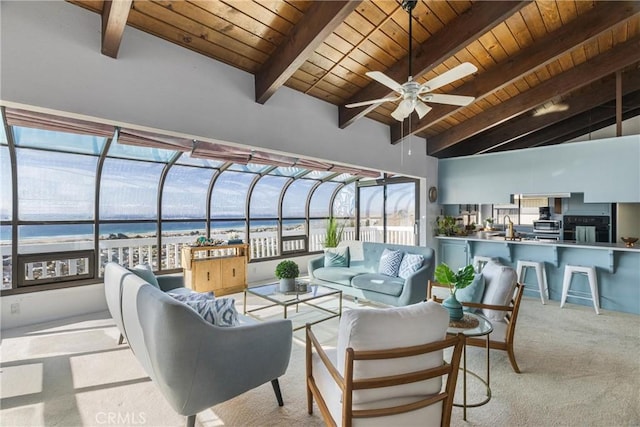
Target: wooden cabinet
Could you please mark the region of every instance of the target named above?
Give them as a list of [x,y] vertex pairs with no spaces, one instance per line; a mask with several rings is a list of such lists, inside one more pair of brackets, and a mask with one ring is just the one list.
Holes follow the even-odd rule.
[[247,277],[246,271],[249,255],[248,244],[237,244],[235,245],[203,246],[199,247],[183,247],[182,252],[182,264],[184,271],[185,286],[199,292],[213,291],[216,296],[220,296],[243,291],[247,285],[246,281]]

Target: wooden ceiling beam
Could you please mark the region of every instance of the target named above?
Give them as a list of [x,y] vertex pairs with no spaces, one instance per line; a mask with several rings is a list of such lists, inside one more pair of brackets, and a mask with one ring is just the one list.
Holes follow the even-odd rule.
[[[523,50],[470,81],[453,90],[450,94],[474,96],[477,101],[525,76],[534,70],[543,66],[556,59],[567,52],[591,40],[605,31],[610,31],[611,27],[626,21],[640,12],[640,2],[636,1],[626,2],[608,2],[598,3],[592,10],[544,37]],[[432,104],[433,109],[421,120],[412,120],[412,129],[408,127],[409,120],[391,125],[391,143],[396,144],[404,137],[421,132],[438,122],[450,116],[465,107]]]
[[[586,87],[581,93],[565,98],[560,102],[568,105],[569,109],[565,111],[533,116],[527,113],[468,139],[463,142],[442,151],[444,157],[478,154],[491,150],[500,151],[502,146],[517,146],[524,149],[534,143],[531,141],[528,146],[523,141],[529,142],[528,136],[557,123],[561,122],[595,107],[616,99],[617,82],[615,77],[610,77]],[[624,95],[640,90],[640,73],[635,70],[623,74],[621,92]]]
[[[577,137],[585,135],[616,123],[615,105],[611,101],[566,120],[548,127],[525,137],[517,141],[513,144],[506,144],[490,152],[504,151],[543,146],[556,145],[570,140]],[[625,120],[637,116],[640,112],[640,90],[624,96],[623,100],[626,106],[623,108],[622,119]]]
[[427,153],[431,155],[459,143],[464,140],[513,118],[558,96],[571,92],[628,66],[640,61],[640,36],[636,36],[589,60],[567,71],[557,75],[524,92],[488,109],[456,126],[430,138],[427,143]]
[[[581,136],[586,135],[609,126],[616,124],[617,118],[612,111],[615,107],[612,105],[610,106],[605,106],[603,112],[600,108],[595,108],[590,118],[588,115],[592,112],[587,112],[575,118],[570,119],[567,123],[562,123],[565,128],[556,130],[558,133],[553,137],[535,145],[535,147],[540,146],[548,146],[560,144]],[[626,111],[623,108],[622,117],[623,121],[640,115],[640,107],[638,107],[640,100],[640,93],[636,93],[634,96],[636,100],[636,108],[632,108]],[[570,129],[569,126],[573,126],[575,130],[567,132]],[[600,121],[598,117],[606,117]]]
[[[498,24],[528,4],[532,0],[522,0],[518,1],[504,1],[476,2],[467,10],[429,38],[422,44],[413,49],[413,70],[414,76],[419,77],[436,67]],[[346,104],[387,97],[395,93],[388,88],[372,80],[372,82],[352,96],[345,104],[339,106],[339,127],[343,129],[375,109],[377,105],[355,108],[345,108]],[[407,56],[383,72],[392,79],[401,83],[407,81]]]
[[101,17],[102,17],[102,40],[101,53],[112,58],[117,58],[118,51],[121,43],[125,27],[127,23],[129,13],[133,0],[105,0],[103,6]]
[[362,0],[353,0],[351,1],[318,1],[313,4],[292,30],[285,42],[281,44],[255,75],[255,96],[256,102],[263,104],[276,92],[313,53],[334,30],[345,20],[348,15],[354,11]]

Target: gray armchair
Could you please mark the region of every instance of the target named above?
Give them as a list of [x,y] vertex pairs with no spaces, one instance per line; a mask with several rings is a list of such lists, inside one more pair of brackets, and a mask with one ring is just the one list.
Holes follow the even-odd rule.
[[[260,323],[243,318],[241,326],[233,327],[218,327],[202,319],[196,312],[117,264],[109,263],[105,271],[105,290],[108,301],[120,299],[122,329],[133,352],[147,373],[176,412],[187,416],[187,426],[193,426],[198,412],[229,399],[267,382],[271,382],[279,405],[284,405],[277,380],[287,369],[290,357],[292,341],[292,326],[290,320],[282,320]],[[114,319],[120,314],[112,312]]]

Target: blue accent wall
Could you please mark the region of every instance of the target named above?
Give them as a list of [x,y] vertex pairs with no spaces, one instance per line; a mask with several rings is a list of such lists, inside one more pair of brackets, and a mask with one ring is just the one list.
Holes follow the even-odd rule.
[[620,137],[542,147],[446,159],[438,161],[439,204],[509,203],[510,194],[584,193],[584,203],[640,202],[640,134]]

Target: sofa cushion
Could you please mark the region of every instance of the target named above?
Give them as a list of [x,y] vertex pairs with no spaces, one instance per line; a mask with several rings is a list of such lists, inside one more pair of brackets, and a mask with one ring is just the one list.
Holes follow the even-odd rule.
[[[340,320],[337,344],[337,357],[336,366],[339,372],[343,374],[345,363],[345,350],[350,347],[356,350],[377,350],[420,345],[444,339],[449,321],[448,312],[439,304],[431,301],[400,307],[377,309],[353,309],[344,311]],[[374,361],[363,361],[354,364],[354,378],[366,378],[405,373],[443,365],[443,351],[406,359],[401,364],[393,359]],[[441,390],[441,377],[429,380],[374,390],[361,390],[353,392],[353,404],[359,404],[409,396],[422,396],[436,393]]]
[[337,283],[346,286],[351,286],[351,282],[352,278],[362,273],[357,270],[344,267],[323,267],[315,270],[313,272],[314,277],[321,280]]
[[397,277],[400,265],[403,257],[403,253],[401,251],[385,248],[382,254],[379,262],[378,273],[383,274],[388,276]]
[[151,265],[144,263],[146,264],[139,264],[132,268],[127,269],[150,284],[159,289],[161,289],[157,279],[150,266]]
[[329,248],[325,249],[324,258],[324,267],[349,267],[349,261],[350,254],[348,246],[340,248]]
[[422,255],[416,254],[405,253],[403,257],[399,268],[398,277],[405,279],[410,275],[415,272],[419,270],[422,266],[424,262],[424,258]]
[[[481,303],[483,299],[483,295],[485,290],[485,281],[484,276],[480,273],[475,273],[474,279],[470,285],[465,288],[456,291],[456,299],[460,302],[466,302]],[[473,313],[479,310],[476,308],[468,307],[464,307],[462,310]]]
[[394,296],[399,296],[402,292],[405,283],[404,279],[397,278],[382,274],[368,273],[355,276],[351,281],[351,286],[359,289],[366,290]]
[[[485,266],[482,271],[485,281],[485,290],[482,302],[483,304],[500,305],[508,305],[513,296],[517,281],[517,276],[515,270],[510,267],[502,265],[494,261],[490,261]],[[491,321],[499,321],[505,318],[506,312],[501,310],[482,309],[482,313]]]

